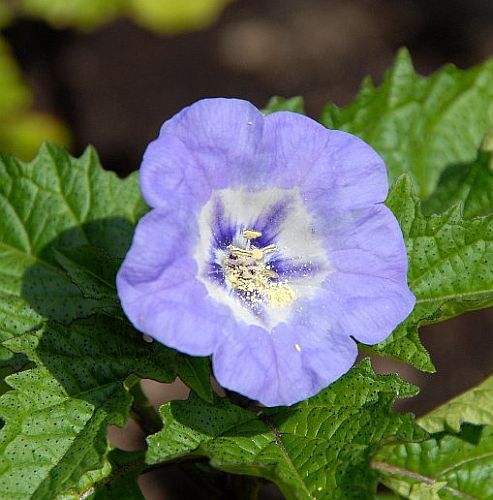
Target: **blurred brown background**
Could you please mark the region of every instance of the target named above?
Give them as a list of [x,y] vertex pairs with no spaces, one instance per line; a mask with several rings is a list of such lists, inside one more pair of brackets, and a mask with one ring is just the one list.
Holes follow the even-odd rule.
[[244,98],[261,107],[271,95],[304,95],[308,114],[317,117],[324,103],[330,100],[342,105],[352,100],[363,77],[370,74],[378,83],[400,46],[409,47],[419,72],[429,73],[448,61],[464,68],[480,62],[493,52],[493,4],[488,0],[433,0],[237,0],[226,8],[218,22],[208,30],[169,36],[157,35],[136,26],[129,21],[118,20],[91,33],[52,29],[45,23],[19,19],[4,32],[35,94],[35,104],[40,110],[53,112],[67,122],[75,137],[74,153],[80,153],[88,143],[95,145],[106,167],[124,174],[137,168],[145,145],[155,136],[162,121],[192,101],[209,96],[235,96]]
[[[4,31],[34,93],[36,109],[58,115],[69,125],[74,137],[73,152],[79,155],[88,143],[97,148],[104,166],[124,175],[137,168],[145,146],[156,134],[161,123],[184,106],[200,98],[214,96],[233,96],[247,99],[262,107],[271,95],[304,95],[308,114],[316,118],[327,100],[342,105],[353,100],[363,76],[370,75],[378,83],[400,45],[409,47],[419,73],[428,74],[448,61],[464,68],[476,64],[493,54],[493,3],[489,0],[374,0],[238,0],[226,8],[219,21],[209,30],[171,36],[160,36],[137,27],[129,21],[118,20],[92,33],[52,29],[42,22],[18,20]],[[378,370],[387,371],[398,369],[405,378],[421,386],[421,394],[417,398],[400,403],[399,407],[421,414],[478,382],[493,371],[492,314],[488,310],[467,315],[422,331],[423,342],[430,350],[438,371],[435,375],[421,374],[411,368],[380,359],[374,361]],[[142,483],[147,499],[204,498],[177,469],[170,468],[144,477]],[[143,445],[138,430],[132,422],[125,431],[112,431],[112,438],[123,447],[133,449]],[[170,389],[149,382],[147,388],[154,402],[159,403],[170,397],[183,397],[185,389],[178,385]]]

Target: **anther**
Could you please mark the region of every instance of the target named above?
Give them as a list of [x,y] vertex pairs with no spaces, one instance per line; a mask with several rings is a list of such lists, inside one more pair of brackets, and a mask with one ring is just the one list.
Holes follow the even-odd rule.
[[255,239],[256,239],[262,236],[262,232],[252,229],[245,229],[242,234],[244,238],[248,240]]
[[251,257],[256,260],[260,260],[262,259],[264,254],[262,249],[254,248],[251,251]]

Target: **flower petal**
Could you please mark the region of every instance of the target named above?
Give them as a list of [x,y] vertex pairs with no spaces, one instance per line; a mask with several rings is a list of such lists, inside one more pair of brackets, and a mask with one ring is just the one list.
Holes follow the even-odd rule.
[[244,100],[217,98],[201,100],[184,109],[164,123],[158,139],[151,144],[145,154],[141,174],[145,196],[152,206],[160,206],[160,200],[163,200],[179,186],[176,196],[184,195],[193,202],[193,198],[187,196],[199,192],[202,196],[204,186],[215,189],[241,185],[246,179],[252,179],[252,173],[256,168],[256,153],[261,141],[263,126],[263,116],[253,105]]
[[[133,243],[117,276],[117,285],[123,309],[136,328],[169,346],[193,355],[207,355],[212,353],[223,334],[223,330],[228,331],[231,327],[232,318],[228,310],[210,298],[204,285],[195,278],[197,268],[191,249],[197,238],[196,220],[182,206],[182,210],[174,211],[163,209],[156,209],[148,214],[140,221],[135,233]],[[194,335],[196,329],[200,329],[200,335]]]
[[177,201],[187,200],[191,206],[200,206],[207,201],[211,193],[211,187],[205,171],[201,167],[185,144],[176,136],[164,134],[156,140],[150,143],[146,150],[139,174],[142,194],[147,204],[153,208],[170,206]]
[[364,209],[349,211],[342,215],[335,214],[327,221],[319,220],[317,225],[325,243],[332,267],[342,272],[358,273],[388,278],[401,282],[407,286],[407,271],[408,265],[406,249],[401,230],[397,221],[391,211],[385,205],[375,205]]
[[355,136],[341,131],[329,130],[306,116],[287,112],[277,112],[265,117],[263,150],[268,164],[270,181],[283,188],[300,187],[302,194],[309,204],[322,201],[325,207],[330,205],[331,209],[344,210],[350,208],[359,208],[384,201],[388,190],[387,175],[383,160],[369,145]]
[[243,328],[227,338],[218,348],[213,357],[213,367],[216,378],[222,386],[248,396],[268,406],[291,405],[315,394],[349,370],[357,357],[357,348],[355,342],[347,337],[297,325],[293,327],[284,323],[274,329],[271,335],[257,327]]
[[326,290],[325,301],[325,314],[337,319],[341,335],[349,335],[364,343],[371,345],[378,343],[386,339],[392,332],[411,312],[415,303],[415,298],[406,285],[389,279],[364,274],[336,273],[331,274],[325,285]]
[[333,272],[328,277],[323,286],[328,292],[326,300],[327,305],[324,314],[337,318],[344,333],[350,335],[367,344],[375,344],[387,338],[398,325],[404,320],[414,307],[415,299],[407,284],[407,269],[408,265],[404,241],[397,221],[390,210],[383,205],[376,205],[369,208],[347,212],[342,216],[334,216],[323,232]]

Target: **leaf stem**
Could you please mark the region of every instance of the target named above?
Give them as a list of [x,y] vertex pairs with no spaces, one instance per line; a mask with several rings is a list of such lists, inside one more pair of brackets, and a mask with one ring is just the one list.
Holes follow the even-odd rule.
[[127,381],[127,387],[129,387],[129,391],[133,398],[131,410],[132,417],[133,417],[141,428],[145,435],[155,434],[162,429],[162,421],[159,414],[149,401],[142,389],[139,378],[136,383],[133,379]]
[[372,461],[371,464],[371,468],[377,471],[392,475],[398,474],[413,479],[417,480],[423,483],[432,485],[436,483],[436,480],[412,471],[399,467],[384,462],[376,461]]
[[[442,481],[441,480],[429,477],[407,469],[383,462],[377,461],[371,461],[371,468],[387,476],[391,477],[395,475],[406,477],[410,479],[415,480],[428,485],[433,485]],[[460,491],[446,484],[441,488],[446,490],[456,497],[464,498],[470,500],[474,500],[474,497]]]

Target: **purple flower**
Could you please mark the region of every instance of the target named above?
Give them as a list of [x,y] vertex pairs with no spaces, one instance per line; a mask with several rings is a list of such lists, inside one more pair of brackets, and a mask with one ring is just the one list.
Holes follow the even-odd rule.
[[368,345],[383,341],[412,310],[415,300],[406,282],[407,260],[402,234],[394,215],[383,205],[388,189],[386,170],[382,159],[365,142],[345,132],[328,130],[305,116],[289,112],[277,112],[265,117],[247,101],[232,99],[206,99],[193,104],[163,124],[159,137],[148,146],[140,171],[142,194],[152,209],[138,224],[134,239],[116,280],[124,310],[135,327],[166,345],[192,355],[212,355],[214,374],[221,385],[270,406],[289,405],[313,395],[347,372],[358,354],[355,339]]

